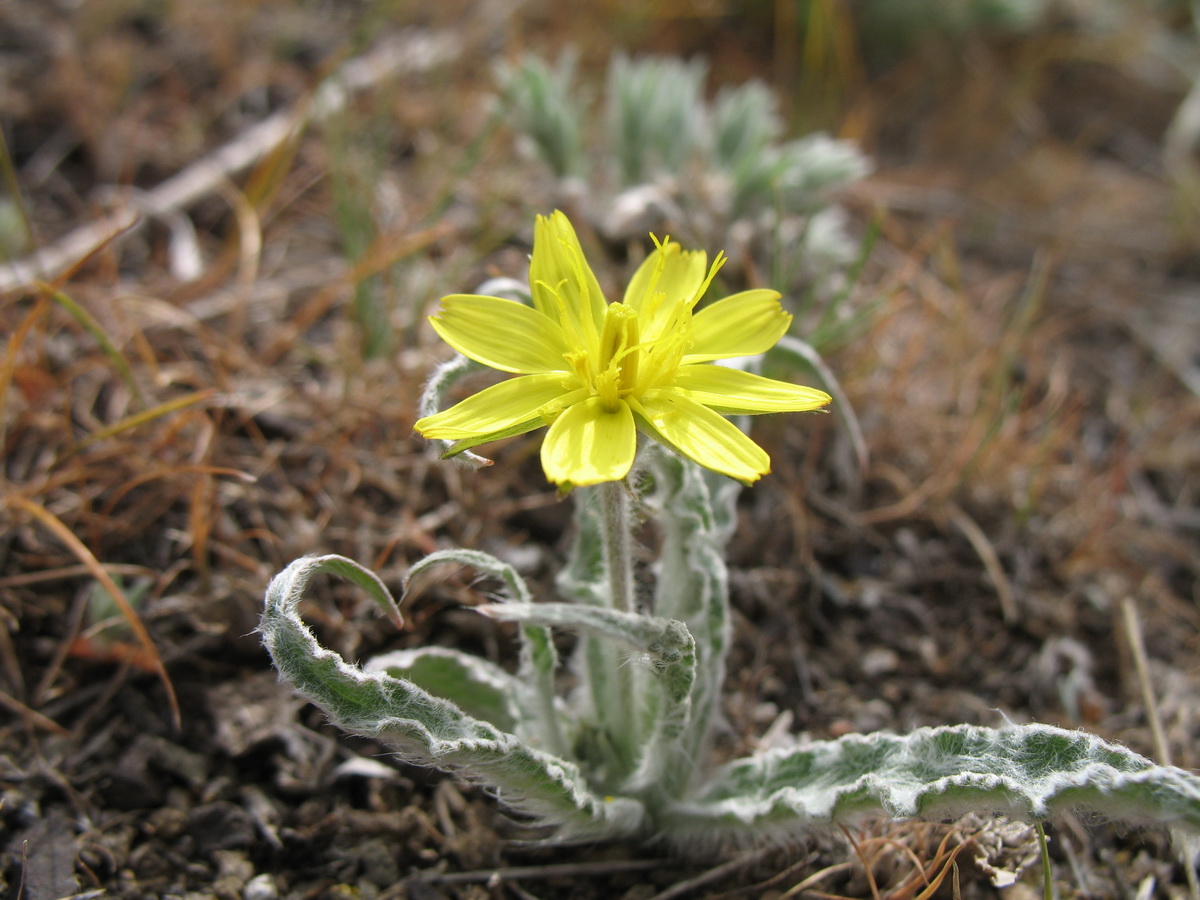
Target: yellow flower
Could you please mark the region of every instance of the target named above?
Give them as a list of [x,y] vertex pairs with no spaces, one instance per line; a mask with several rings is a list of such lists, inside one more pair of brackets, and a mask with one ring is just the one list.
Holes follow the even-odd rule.
[[771,469],[768,454],[722,415],[815,410],[831,401],[827,393],[712,364],[714,360],[761,354],[786,333],[792,317],[782,309],[775,290],[749,290],[694,310],[724,260],[720,254],[706,273],[706,254],[663,241],[636,271],[620,303],[607,303],[566,215],[537,218],[529,279],[533,306],[495,297],[462,294],[445,297],[431,322],[439,335],[461,354],[486,366],[516,375],[414,425],[425,438],[453,441],[447,457],[487,442],[549,425],[540,456],[547,479],[564,488],[618,480],[628,474],[635,457],[638,431],[708,468],[749,484]]

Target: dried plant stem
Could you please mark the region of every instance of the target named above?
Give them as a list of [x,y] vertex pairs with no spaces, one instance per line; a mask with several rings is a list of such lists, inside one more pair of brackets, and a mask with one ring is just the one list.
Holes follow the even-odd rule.
[[676,900],[694,893],[700,889],[739,872],[759,862],[771,853],[776,852],[776,848],[770,846],[742,853],[738,856],[704,872],[698,876],[675,884],[671,887],[653,896],[650,900]]
[[1127,596],[1121,602],[1121,610],[1127,638],[1133,658],[1136,673],[1148,723],[1154,745],[1158,763],[1162,765],[1171,765],[1171,756],[1164,732],[1148,670],[1148,663],[1140,621],[1135,602],[1132,597]]
[[[1148,662],[1140,620],[1135,600],[1127,595],[1121,602],[1121,611],[1127,638],[1134,661],[1135,669],[1158,762],[1163,765],[1171,765],[1171,756],[1149,673]],[[1189,895],[1193,900],[1200,900],[1200,882],[1192,854],[1188,849],[1188,842],[1178,829],[1172,828],[1172,842],[1188,883]]]
[[787,892],[781,895],[779,900],[788,900],[801,894],[811,892],[815,885],[825,879],[853,868],[854,862],[848,861],[824,867],[790,888]]
[[98,343],[129,390],[139,407],[145,406],[145,401],[129,363],[101,325],[84,307],[64,292],[55,290],[51,285],[40,283],[36,286],[43,294],[65,309]]
[[25,339],[34,326],[50,308],[50,301],[41,295],[30,311],[21,321],[18,327],[13,331],[8,340],[6,353],[0,364],[0,446],[6,442],[8,422],[7,409],[10,390],[17,367],[18,356]]
[[520,879],[584,878],[616,872],[638,872],[661,868],[670,861],[661,859],[631,859],[627,860],[557,864],[534,866],[498,868],[446,873],[439,872],[419,873],[410,876],[406,883],[427,885],[438,884],[444,885],[476,883],[496,881],[502,883]]
[[993,545],[979,525],[956,504],[951,504],[948,508],[949,519],[964,535],[978,554],[995,588],[1005,623],[1013,624],[1019,621],[1020,615],[1011,583],[1004,571],[1000,558]]
[[28,727],[48,731],[61,736],[70,735],[69,731],[48,717],[27,706],[0,690],[0,707],[24,720]]
[[862,844],[856,840],[850,830],[844,825],[839,822],[838,826],[852,847],[862,866],[871,892],[872,900],[881,900],[881,896],[873,873],[872,862],[868,857]]

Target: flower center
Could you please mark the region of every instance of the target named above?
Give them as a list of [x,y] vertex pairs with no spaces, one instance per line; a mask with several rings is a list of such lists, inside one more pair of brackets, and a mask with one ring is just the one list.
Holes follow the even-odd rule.
[[639,340],[638,317],[636,311],[622,303],[613,303],[607,306],[599,344],[599,351],[592,373],[592,385],[607,411],[614,411],[618,408],[620,399],[636,389],[638,381],[639,364],[642,352]]

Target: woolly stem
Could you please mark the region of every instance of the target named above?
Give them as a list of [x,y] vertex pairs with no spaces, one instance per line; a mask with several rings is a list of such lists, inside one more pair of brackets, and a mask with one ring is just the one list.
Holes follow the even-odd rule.
[[624,480],[601,484],[604,552],[609,588],[609,602],[611,607],[622,612],[635,612],[632,554],[632,543],[628,488]]
[[[628,484],[623,480],[599,484],[604,563],[608,584],[607,600],[609,608],[628,613],[635,612],[630,502]],[[640,710],[633,670],[625,656],[625,650],[610,645],[610,654],[605,654],[613,667],[610,692],[598,714],[614,746],[621,749],[625,764],[631,764],[633,750],[640,742],[641,717],[634,710]]]

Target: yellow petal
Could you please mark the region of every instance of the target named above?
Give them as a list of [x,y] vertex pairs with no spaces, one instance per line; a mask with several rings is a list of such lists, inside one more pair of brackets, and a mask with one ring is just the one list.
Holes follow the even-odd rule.
[[591,397],[564,410],[552,424],[542,447],[541,458],[546,476],[551,482],[568,488],[618,480],[629,473],[636,453],[636,429],[631,409],[623,402],[612,412],[606,411],[599,397]]
[[824,392],[807,386],[795,385],[723,366],[702,364],[681,367],[675,374],[674,387],[686,389],[688,398],[727,414],[745,414],[806,411],[823,407],[831,401],[831,397]]
[[451,346],[467,357],[492,368],[511,373],[526,374],[553,371],[564,371],[569,367],[563,355],[569,351],[561,327],[553,320],[537,310],[516,301],[494,297],[474,295],[452,295],[441,299],[441,309],[429,319],[437,333]]
[[685,365],[718,359],[757,355],[771,348],[786,332],[793,317],[784,311],[779,302],[779,294],[773,290],[759,289],[738,293],[710,305],[696,313],[692,321],[692,350],[682,358]]
[[514,426],[531,422],[530,428],[546,423],[541,411],[568,394],[563,385],[564,376],[558,372],[523,376],[507,380],[478,392],[446,410],[418,420],[413,428],[428,439],[461,440],[496,433],[498,437]]
[[590,345],[598,334],[606,303],[598,281],[587,263],[574,228],[564,213],[557,211],[549,218],[538,216],[535,225],[535,232],[529,279],[532,298],[537,309],[561,324],[569,342]]
[[651,253],[636,271],[626,290],[623,302],[638,311],[646,336],[657,336],[663,323],[658,320],[661,312],[672,307],[675,302],[682,299],[690,302],[705,280],[706,255],[704,251],[683,251],[678,244],[668,243]]
[[701,465],[747,484],[752,483],[771,470],[769,455],[727,419],[697,402],[669,389],[654,389],[638,400],[638,412],[651,436]]

